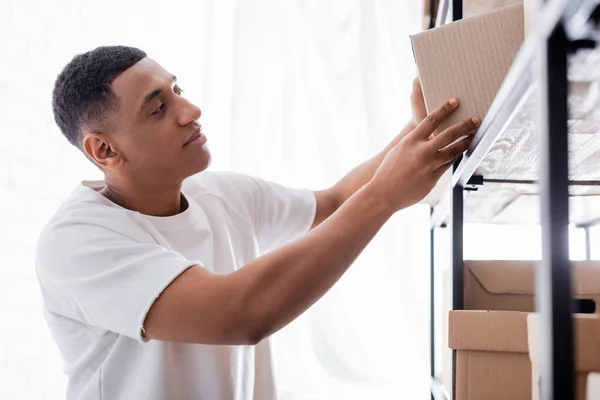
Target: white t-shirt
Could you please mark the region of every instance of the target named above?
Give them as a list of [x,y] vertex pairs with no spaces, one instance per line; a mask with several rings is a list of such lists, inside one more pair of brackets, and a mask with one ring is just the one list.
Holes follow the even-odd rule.
[[265,339],[256,346],[223,346],[177,343],[143,339],[141,335],[144,319],[152,304],[169,283],[190,266],[198,264],[217,274],[231,273],[262,254],[307,232],[313,221],[316,209],[315,197],[311,191],[291,189],[243,175],[205,171],[184,181],[182,192],[190,205],[183,213],[169,217],[152,217],[122,208],[98,193],[99,187],[78,186],[46,226],[39,240],[36,261],[36,268],[44,300],[45,317],[64,360],[64,369],[69,378],[67,399],[96,400],[168,399],[245,400],[256,399],[267,400],[276,398],[269,340]]

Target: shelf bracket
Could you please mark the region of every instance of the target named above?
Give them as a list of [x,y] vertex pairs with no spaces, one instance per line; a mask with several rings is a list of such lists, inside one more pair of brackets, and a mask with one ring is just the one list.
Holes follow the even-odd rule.
[[569,52],[573,53],[583,49],[593,49],[595,48],[597,44],[596,40],[592,39],[586,39],[580,39],[574,40],[569,42],[568,48]]
[[482,175],[473,175],[468,181],[464,188],[465,191],[477,191],[480,186],[483,186],[484,182],[484,179]]

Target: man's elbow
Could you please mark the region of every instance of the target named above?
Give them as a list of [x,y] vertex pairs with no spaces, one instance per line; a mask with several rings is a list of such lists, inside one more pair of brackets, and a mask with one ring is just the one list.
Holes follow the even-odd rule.
[[259,331],[255,331],[257,332],[250,332],[246,337],[244,345],[256,345],[269,336],[263,332]]
[[273,334],[276,330],[272,324],[265,320],[265,318],[253,318],[245,324],[243,339],[245,345],[255,345],[259,343],[265,339]]
[[256,345],[274,333],[279,330],[277,320],[273,318],[272,312],[265,306],[265,302],[257,299],[254,295],[253,299],[246,301],[243,305],[238,308],[238,315],[236,327],[237,332],[242,334],[241,340],[247,345]]

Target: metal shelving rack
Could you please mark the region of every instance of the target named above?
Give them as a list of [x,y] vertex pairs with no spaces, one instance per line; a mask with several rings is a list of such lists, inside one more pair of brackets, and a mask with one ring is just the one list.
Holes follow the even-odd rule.
[[[451,396],[436,378],[435,359],[435,296],[434,233],[437,228],[448,226],[451,240],[452,310],[463,310],[463,258],[464,190],[476,178],[483,179],[474,175],[479,165],[523,105],[525,100],[537,86],[538,121],[537,129],[540,146],[540,185],[542,244],[542,262],[536,276],[538,291],[536,309],[541,313],[542,325],[541,400],[567,400],[575,398],[574,373],[574,351],[571,300],[571,276],[568,239],[569,209],[568,96],[568,54],[583,47],[594,47],[596,43],[592,35],[598,22],[598,3],[593,0],[545,0],[535,16],[535,25],[516,58],[482,124],[471,148],[453,168],[450,199],[432,208],[430,237],[431,245],[431,350],[431,399],[448,399],[454,397],[454,386]],[[452,0],[452,21],[461,20],[463,11],[462,0]],[[441,0],[436,24],[444,23],[449,1]],[[586,227],[587,256],[589,259],[589,223]],[[457,355],[453,351],[453,375]]]

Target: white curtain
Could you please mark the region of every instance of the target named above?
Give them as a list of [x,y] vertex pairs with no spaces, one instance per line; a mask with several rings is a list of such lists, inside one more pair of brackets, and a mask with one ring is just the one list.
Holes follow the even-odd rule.
[[[98,171],[65,142],[53,122],[49,102],[53,81],[60,68],[75,54],[106,43],[138,46],[178,76],[186,95],[203,108],[202,122],[214,156],[212,169],[232,169],[293,186],[317,189],[333,184],[348,171],[383,148],[408,120],[410,84],[415,72],[408,34],[421,29],[421,0],[178,0],[162,1],[102,0],[4,0],[2,22],[0,84],[8,100],[0,112],[5,157],[0,160],[0,171],[7,171],[8,192],[2,196],[2,209],[21,210],[6,216],[12,231],[2,232],[0,263],[0,287],[20,287],[12,292],[7,329],[0,329],[0,355],[0,397],[64,399],[64,380],[58,354],[42,320],[32,258],[38,231],[79,180],[99,178]],[[428,397],[428,209],[417,206],[394,217],[332,291],[303,316],[275,336],[277,370],[282,399],[415,399]]]
[[[237,1],[214,1],[205,9],[204,80],[201,95],[207,133],[216,152],[215,167],[225,167],[297,186],[317,188],[332,184],[353,167],[382,149],[408,119],[410,84],[415,72],[408,34],[420,29],[421,2],[404,0],[284,1],[273,0]],[[391,222],[333,290],[305,315],[275,337],[278,373],[283,399],[381,399],[426,397],[428,388],[427,311],[427,209],[419,208],[400,215]]]

